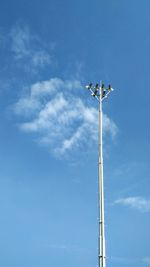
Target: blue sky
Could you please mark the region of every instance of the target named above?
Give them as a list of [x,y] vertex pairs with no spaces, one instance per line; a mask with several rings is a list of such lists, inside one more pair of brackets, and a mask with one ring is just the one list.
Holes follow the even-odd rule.
[[149,89],[150,33],[149,1],[91,0],[54,0],[33,1],[16,0],[12,1],[2,0],[0,12],[0,119],[1,123],[0,132],[0,260],[0,266],[7,267],[40,267],[57,266],[70,267],[97,266],[98,223],[97,216],[97,188],[98,130],[97,115],[98,105],[83,87],[89,82],[96,82],[102,79],[106,84],[111,83],[115,90],[103,105],[104,113],[104,167],[105,189],[106,245],[107,266],[139,267],[150,266],[150,253],[149,244],[150,236],[149,227],[150,219],[149,156],[150,146],[149,141],[150,131],[149,120],[150,108],[149,103],[150,93]]

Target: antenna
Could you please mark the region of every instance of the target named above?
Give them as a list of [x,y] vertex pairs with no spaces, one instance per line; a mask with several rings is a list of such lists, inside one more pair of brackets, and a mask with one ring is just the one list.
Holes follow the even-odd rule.
[[102,136],[103,130],[103,126],[102,115],[103,117],[102,108],[102,102],[107,98],[110,93],[110,92],[114,90],[110,85],[108,85],[107,89],[101,81],[99,86],[98,82],[94,87],[92,83],[89,84],[84,87],[90,91],[92,96],[96,98],[96,99],[99,103],[99,150],[98,169],[98,197],[99,217],[99,228],[98,247],[98,267],[106,267],[106,254],[105,249],[106,251],[105,244],[105,229],[104,218],[105,220],[104,213],[104,186],[103,167],[103,140]]

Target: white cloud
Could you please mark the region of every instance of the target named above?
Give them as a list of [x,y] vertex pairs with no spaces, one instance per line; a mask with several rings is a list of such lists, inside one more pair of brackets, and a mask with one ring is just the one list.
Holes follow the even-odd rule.
[[42,51],[38,51],[34,53],[31,59],[32,59],[32,63],[34,67],[39,67],[37,66],[44,67],[46,65],[50,64],[51,62],[51,58],[49,54],[44,51],[40,50]]
[[59,90],[64,87],[64,85],[66,86],[62,80],[58,78],[53,78],[47,81],[38,82],[32,85],[31,88],[31,97],[41,97],[43,95],[49,95],[53,94]]
[[[56,121],[57,123],[57,116],[61,115],[61,113],[66,106],[67,106],[67,102],[62,95],[58,95],[60,96],[56,97],[52,100],[47,103],[46,104],[43,109],[41,109],[38,115],[33,121],[24,123],[22,125],[22,129],[26,131],[43,131],[46,129],[51,129],[52,125],[52,122],[54,125]],[[53,131],[55,127],[56,130],[57,129],[57,125],[56,124],[54,128],[53,126]]]
[[83,140],[83,136],[85,139],[85,133],[86,129],[88,132],[87,126],[89,125],[84,124],[82,125],[77,129],[75,131],[70,138],[63,140],[62,145],[60,149],[58,147],[55,151],[60,154],[62,154],[68,150],[71,150],[73,146],[78,146],[80,140],[84,141]]
[[[53,78],[51,79],[33,84],[26,95],[18,100],[15,106],[15,112],[19,115],[28,115],[28,120],[20,124],[20,126],[23,131],[36,133],[40,142],[47,145],[54,152],[61,155],[68,151],[70,151],[74,148],[78,148],[81,145],[86,145],[90,144],[98,139],[98,109],[91,106],[86,106],[84,102],[76,93],[81,87],[80,81],[76,80],[63,80],[59,78]],[[114,138],[118,129],[115,123],[105,114],[103,115],[104,134],[109,133]]]
[[128,206],[132,208],[136,209],[142,212],[150,212],[150,200],[144,199],[146,198],[141,197],[137,196],[139,197],[133,197],[121,198],[117,200],[113,203],[118,204],[125,206]]
[[115,137],[118,131],[118,129],[115,123],[105,114],[103,114],[103,124],[104,132],[110,132],[113,138]]
[[37,70],[38,68],[42,68],[50,64],[51,64],[51,56],[48,51],[41,42],[38,37],[33,34],[30,30],[28,26],[24,25],[25,26],[16,25],[18,26],[13,27],[10,34],[11,40],[11,49],[14,55],[14,58],[18,61],[27,61],[27,64],[23,64],[25,68],[31,70],[31,67],[33,71]]
[[150,257],[145,257],[143,260],[144,263],[150,265]]
[[30,97],[25,97],[23,98],[24,97],[20,98],[16,104],[15,103],[15,107],[14,109],[16,114],[29,115],[31,115],[31,112],[36,112],[34,111],[39,110],[40,106],[41,106],[39,101],[37,99]]
[[12,45],[12,51],[17,59],[20,59],[30,54],[30,32],[28,27],[26,26],[25,26],[22,28],[18,26],[14,27],[13,27],[11,31]]

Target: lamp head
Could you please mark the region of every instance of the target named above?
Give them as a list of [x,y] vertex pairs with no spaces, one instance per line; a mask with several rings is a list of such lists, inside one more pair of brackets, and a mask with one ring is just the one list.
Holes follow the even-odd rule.
[[85,86],[85,88],[89,89],[88,90],[92,88],[92,83],[90,83],[90,84]]

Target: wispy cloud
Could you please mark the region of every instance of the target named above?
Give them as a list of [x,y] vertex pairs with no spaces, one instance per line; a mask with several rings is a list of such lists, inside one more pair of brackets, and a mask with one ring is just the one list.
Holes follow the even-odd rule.
[[[20,124],[20,127],[23,131],[36,133],[39,142],[49,146],[52,151],[57,155],[61,155],[75,148],[81,147],[97,140],[98,134],[98,122],[97,118],[98,114],[97,109],[91,106],[87,106],[81,98],[79,98],[77,93],[80,88],[81,90],[81,84],[79,80],[63,80],[59,78],[54,78],[33,84],[29,89],[27,94],[19,99],[15,106],[15,112],[19,115],[26,115],[24,122]],[[104,113],[104,134],[109,133],[113,139],[118,130],[116,124]]]
[[114,204],[116,204],[130,207],[138,210],[142,212],[150,212],[150,200],[148,199],[146,199],[142,197],[137,196],[139,197],[133,197],[121,198],[115,201]]
[[146,263],[144,264],[150,265],[150,257],[146,257],[144,258],[143,259],[143,263]]
[[51,56],[48,50],[45,46],[37,36],[31,32],[30,28],[26,25],[20,26],[21,25],[17,25],[12,28],[12,29],[10,33],[11,43],[11,48],[14,58],[19,62],[27,61],[28,63],[29,64],[25,65],[26,69],[29,68],[27,69],[35,71],[39,68],[42,68],[50,64],[51,64]]
[[17,59],[20,59],[24,57],[24,56],[28,56],[30,53],[30,32],[28,27],[26,26],[22,27],[18,26],[14,27],[13,27],[10,34],[12,39],[12,51]]
[[[40,79],[42,79],[42,73],[41,69],[45,68],[50,65],[55,65],[55,61],[52,53],[53,49],[51,45],[48,46],[42,39],[32,32],[31,28],[26,25],[20,24],[16,24],[7,34],[7,46],[4,48],[8,50],[8,60],[10,64],[6,64],[5,72],[10,73],[10,77],[15,77],[14,84],[8,85],[9,87],[22,88],[22,94],[14,106],[14,111],[17,116],[20,116],[21,120],[19,126],[22,131],[34,134],[36,141],[46,146],[56,154],[61,156],[75,148],[88,147],[96,141],[98,137],[98,122],[97,117],[98,115],[97,108],[85,103],[85,99],[82,99],[80,76],[81,64],[77,64],[77,75],[73,76],[78,78],[74,79],[63,80],[57,77],[41,81],[35,82],[29,86],[27,82],[33,80],[36,76],[32,74],[38,74]],[[113,139],[116,135],[118,129],[115,123],[105,114],[103,114],[104,134],[109,134]],[[67,75],[72,78],[72,74]],[[0,41],[2,38],[0,35]]]

